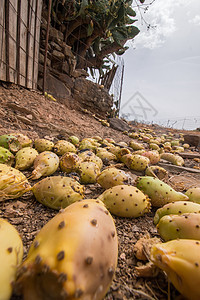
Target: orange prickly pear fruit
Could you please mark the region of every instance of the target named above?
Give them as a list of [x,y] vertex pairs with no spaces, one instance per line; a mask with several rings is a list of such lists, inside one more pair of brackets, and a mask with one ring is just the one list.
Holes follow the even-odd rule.
[[103,299],[111,284],[116,269],[118,256],[118,240],[115,225],[112,217],[100,200],[89,199],[76,202],[70,205],[59,213],[44,226],[36,237],[30,249],[26,259],[19,268],[16,283],[16,289],[18,293],[23,295],[23,300],[66,299],[74,300],[79,299],[94,299],[99,300]]

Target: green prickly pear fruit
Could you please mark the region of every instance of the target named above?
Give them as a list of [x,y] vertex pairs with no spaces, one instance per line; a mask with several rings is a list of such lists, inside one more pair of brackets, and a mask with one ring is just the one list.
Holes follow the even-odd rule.
[[154,217],[154,224],[157,225],[162,217],[166,215],[171,215],[169,214],[176,215],[181,215],[185,213],[200,213],[200,204],[188,201],[176,201],[178,202],[173,202],[166,204],[162,207],[158,209],[157,210]]
[[79,138],[76,136],[70,136],[69,138],[70,142],[74,145],[78,145],[79,143]]
[[59,141],[55,143],[54,147],[54,151],[57,155],[61,155],[61,156],[65,154],[67,152],[72,152],[76,153],[76,148],[72,143],[65,140],[59,140]]
[[15,153],[22,148],[21,147],[21,146],[18,140],[14,135],[9,134],[7,135],[1,135],[0,138],[0,146],[5,148],[14,153]]
[[14,199],[19,197],[23,195],[23,194],[31,189],[31,187],[26,177],[23,173],[16,169],[6,165],[7,164],[0,164],[0,201],[8,199]]
[[144,146],[142,144],[132,140],[131,142],[130,140],[129,146],[134,150],[140,150],[144,149]]
[[27,147],[31,147],[33,142],[29,137],[21,133],[12,133],[12,135],[16,137],[18,140],[22,148]]
[[98,198],[99,199],[104,203],[107,208],[112,214],[122,217],[127,217],[134,218],[139,217],[150,211],[150,207],[151,207],[149,198],[145,195],[139,190],[135,187],[130,185],[118,185],[104,191]]
[[99,166],[96,164],[97,163],[84,161],[80,163],[78,168],[77,171],[80,175],[80,179],[81,183],[86,184],[92,183],[96,183],[96,179],[97,177],[100,173],[101,172]]
[[162,153],[161,155],[160,153],[160,158],[172,163],[173,164],[179,166],[183,166],[184,164],[184,160],[180,155],[171,153]]
[[61,171],[62,171],[68,174],[77,170],[79,165],[82,160],[78,155],[72,152],[66,152],[60,159],[60,167]]
[[102,171],[97,177],[97,183],[98,183],[105,189],[111,188],[112,187],[118,185],[130,184],[131,182],[131,177],[123,171],[118,169],[114,167],[108,167],[108,168]]
[[185,194],[186,195],[188,196],[190,201],[195,202],[200,204],[200,188],[198,187],[193,187],[195,188],[191,188],[186,191]]
[[178,201],[185,201],[189,199],[187,196],[180,192],[175,191],[172,187],[157,178],[156,178],[149,176],[141,176],[136,179],[136,186],[146,194],[148,195],[151,200],[151,204],[156,207],[160,207],[168,203]]
[[16,282],[16,290],[23,295],[23,300],[66,299],[92,299],[99,300],[103,299],[111,284],[116,269],[118,256],[118,240],[114,220],[101,201],[91,199],[76,202],[70,205],[59,213],[44,226],[36,237],[29,251],[27,258],[21,265],[18,270],[18,276]]
[[157,225],[157,228],[158,232],[162,238],[162,239],[166,241],[179,238],[182,239],[191,239],[200,240],[200,213],[184,213],[186,214],[178,215],[166,215],[162,217]]
[[33,193],[36,199],[41,203],[46,206],[55,209],[59,209],[64,208],[76,201],[79,200],[83,199],[84,195],[84,187],[78,183],[75,179],[69,177],[55,176],[50,176],[52,177],[47,177],[36,183],[32,188]]
[[0,146],[0,163],[12,166],[12,165],[14,162],[14,156],[9,150],[5,148]]
[[145,175],[148,176],[156,177],[160,179],[161,180],[167,177],[168,175],[168,174],[167,170],[162,167],[156,165],[152,166],[147,167],[147,169],[145,171]]
[[147,157],[137,154],[126,154],[128,155],[124,155],[121,160],[129,169],[137,171],[144,171],[148,166],[150,162],[150,161]]
[[50,151],[45,151],[39,154],[38,154],[34,161],[34,170],[32,171],[32,175],[31,179],[35,180],[38,179],[43,176],[47,176],[51,175],[58,169],[59,163],[59,157],[54,153]]
[[40,153],[46,151],[52,151],[54,146],[54,143],[51,141],[46,139],[40,138],[36,139],[35,138],[34,145],[36,150]]
[[17,152],[15,156],[15,162],[16,160],[15,168],[21,170],[26,170],[30,168],[32,166],[35,159],[38,154],[37,150],[31,147],[24,147]]
[[17,267],[21,263],[23,255],[23,246],[21,238],[14,226],[4,219],[0,218],[0,254],[1,252],[0,259],[0,266],[1,264],[0,273],[0,300],[9,300],[12,294],[13,284],[16,278]]
[[150,162],[150,164],[153,164],[154,165],[158,163],[160,159],[160,155],[158,151],[157,150],[153,150],[151,151],[147,151],[141,154],[141,155],[146,157],[149,158]]
[[184,239],[177,239],[164,243],[160,243],[152,246],[151,251],[151,261],[158,267],[164,271],[167,275],[169,279],[175,287],[182,295],[188,299],[195,300],[200,300],[200,291],[199,287],[200,277],[200,242],[196,240]]

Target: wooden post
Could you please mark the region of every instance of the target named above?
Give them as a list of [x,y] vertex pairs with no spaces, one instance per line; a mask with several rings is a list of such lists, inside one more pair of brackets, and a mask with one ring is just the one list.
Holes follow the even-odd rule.
[[10,81],[10,66],[9,49],[9,38],[10,40],[9,31],[9,16],[10,2],[9,0],[5,0],[5,39],[6,51],[5,55],[6,53],[6,81]]
[[46,70],[47,54],[48,46],[49,32],[50,22],[51,12],[52,0],[49,0],[48,11],[48,15],[47,28],[46,32],[45,49],[44,61],[43,78],[43,94],[45,93],[46,81]]

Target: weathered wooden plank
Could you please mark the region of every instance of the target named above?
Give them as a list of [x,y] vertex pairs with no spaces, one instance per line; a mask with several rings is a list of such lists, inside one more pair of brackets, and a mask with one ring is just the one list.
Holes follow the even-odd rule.
[[0,48],[0,80],[6,81],[6,54],[5,37],[5,13],[4,15],[5,9],[5,3],[4,1],[0,1],[2,2],[0,6],[0,41],[1,39]]
[[17,1],[13,0],[9,0],[9,70],[10,82],[17,83],[16,61],[16,55],[17,49],[16,45],[17,33],[17,25],[16,27],[17,21]]
[[34,44],[33,61],[33,72],[32,76],[33,80],[33,89],[37,89],[38,71],[38,62],[39,52],[40,34],[41,14],[42,9],[42,5],[43,1],[41,0],[37,0],[36,4],[35,19],[35,28],[34,37],[35,35]]
[[20,31],[20,57],[19,80],[19,84],[23,86],[25,86],[26,82],[25,77],[26,79],[26,48],[27,30],[27,1],[22,1],[21,4],[21,9],[20,22],[20,26],[21,30]]
[[158,165],[162,167],[171,172],[172,171],[176,171],[180,172],[184,171],[192,173],[196,173],[200,174],[200,170],[186,167],[178,166],[174,165],[161,162],[159,162]]
[[195,158],[200,158],[200,154],[198,153],[187,153],[181,152],[183,153],[178,153],[181,157],[186,158],[192,159]]

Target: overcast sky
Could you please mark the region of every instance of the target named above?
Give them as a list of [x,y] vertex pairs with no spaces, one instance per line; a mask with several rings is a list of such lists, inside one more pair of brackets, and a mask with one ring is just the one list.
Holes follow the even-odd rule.
[[146,21],[154,27],[148,30],[145,24],[142,25],[139,13],[137,14],[138,20],[136,24],[141,31],[130,46],[130,48],[123,56],[125,64],[125,68],[123,89],[121,107],[121,115],[126,114],[128,119],[143,119],[147,121],[165,119],[183,119],[186,117],[197,117],[194,126],[195,128],[200,127],[200,0],[156,0],[149,8],[148,12],[144,16]]

